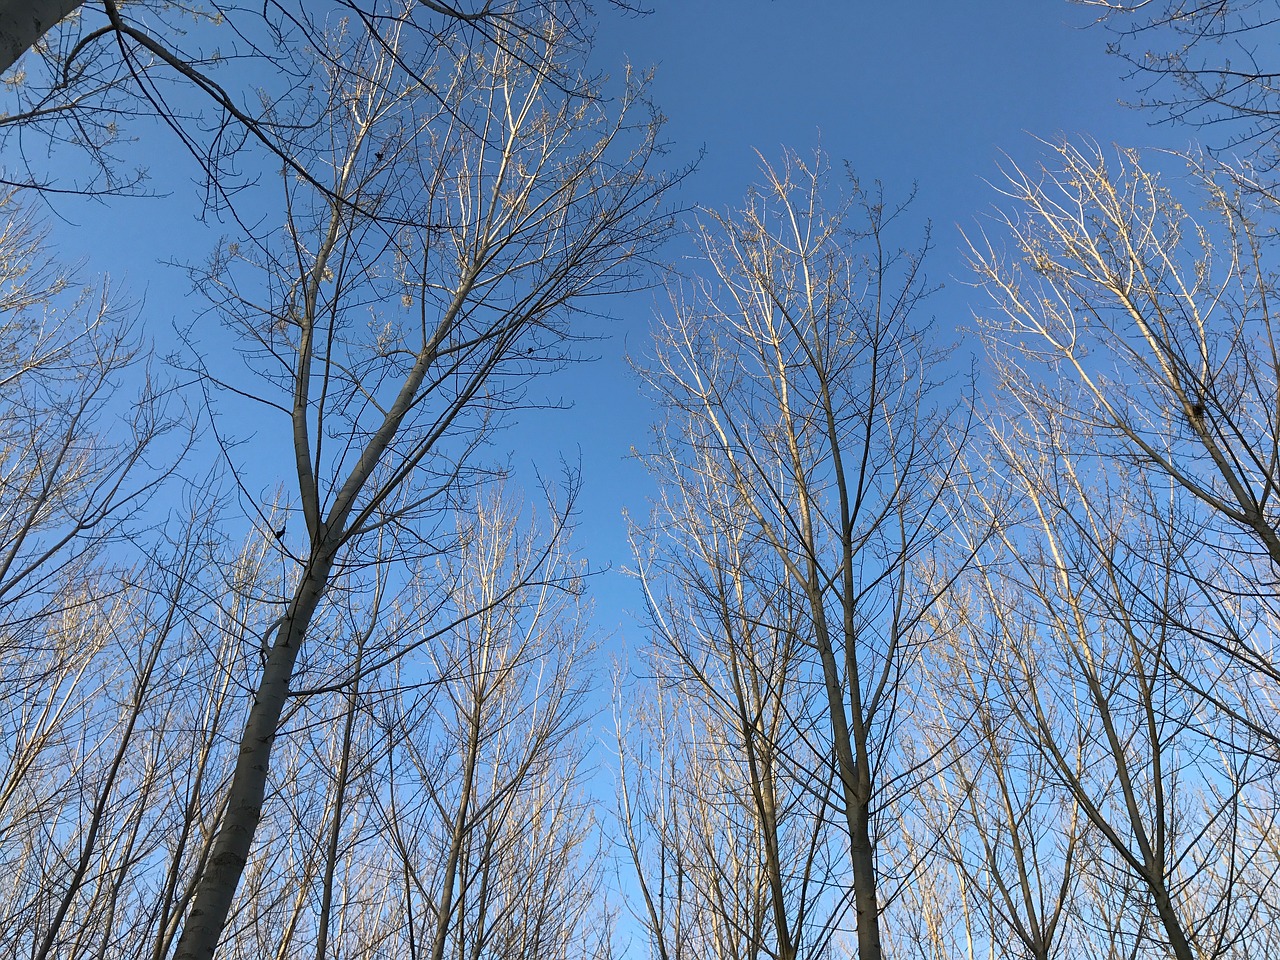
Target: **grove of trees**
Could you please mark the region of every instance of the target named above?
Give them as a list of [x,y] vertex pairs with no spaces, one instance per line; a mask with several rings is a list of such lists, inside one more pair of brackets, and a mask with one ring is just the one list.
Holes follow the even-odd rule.
[[[590,10],[570,2],[268,4],[249,7],[103,3],[24,6],[0,3],[13,106],[0,120],[5,149],[28,159],[33,141],[75,156],[53,178],[28,160],[6,169],[0,228],[0,958],[323,958],[761,960],[1082,956],[1192,960],[1280,957],[1280,319],[1273,325],[1276,241],[1274,82],[1263,55],[1280,13],[1261,1],[1094,3],[1155,106],[1228,135],[1194,155],[1151,154],[1067,140],[1044,143],[1040,165],[1004,169],[997,219],[967,233],[973,330],[931,318],[930,248],[910,194],[860,182],[819,151],[766,158],[739,208],[689,210],[643,75],[604,80],[589,61]],[[644,642],[614,668],[613,743],[597,735],[610,663],[592,620],[589,567],[575,549],[576,469],[520,491],[492,448],[539,396],[532,386],[570,361],[605,297],[648,285],[674,231],[693,243],[693,263],[667,272],[649,343],[634,364],[662,419],[638,449],[659,494],[631,531]],[[163,358],[127,296],[61,263],[38,216],[41,190],[126,194],[145,187],[116,164],[115,144],[139,118],[177,138],[202,174],[204,213],[237,226],[214,250],[180,252],[200,319]],[[956,345],[969,334],[980,355],[957,376]]]

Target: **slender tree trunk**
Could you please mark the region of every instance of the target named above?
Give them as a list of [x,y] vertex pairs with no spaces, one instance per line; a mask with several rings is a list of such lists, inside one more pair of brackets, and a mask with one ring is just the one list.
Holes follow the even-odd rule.
[[339,765],[336,775],[335,796],[322,885],[320,914],[317,924],[316,960],[325,960],[328,955],[328,942],[332,913],[333,890],[341,837],[345,796],[348,785],[354,726],[358,702],[358,680],[362,667],[364,646],[362,642],[356,653],[353,682],[348,697],[347,709],[344,721]]
[[1169,944],[1172,955],[1178,960],[1195,960],[1195,955],[1183,929],[1182,921],[1178,916],[1167,888],[1161,879],[1160,883],[1150,883],[1155,907],[1169,940]]
[[473,706],[462,778],[462,791],[458,803],[458,808],[451,829],[450,845],[443,874],[442,887],[435,911],[436,926],[429,960],[444,960],[448,945],[448,937],[454,906],[455,891],[458,885],[459,865],[469,830],[468,821],[471,817],[471,811],[481,733],[480,702]]
[[848,812],[851,848],[850,857],[853,874],[859,960],[882,960],[882,950],[879,923],[879,910],[875,869],[875,852],[869,829],[869,804],[858,797]]
[[882,960],[874,847],[870,836],[870,767],[858,713],[861,709],[855,679],[849,679],[848,684],[855,697],[854,711],[859,730],[852,731],[846,714],[845,693],[836,665],[836,657],[818,600],[819,594],[813,590],[810,596],[814,617],[827,697],[828,711],[850,845],[850,862],[853,878],[859,960]]
[[17,60],[59,22],[81,6],[84,0],[0,0],[0,74],[7,72]]
[[237,887],[245,870],[251,845],[261,818],[271,752],[289,692],[289,686],[299,651],[326,587],[333,562],[333,549],[327,546],[313,554],[313,560],[298,587],[285,620],[278,629],[276,641],[269,654],[260,686],[249,715],[228,794],[227,813],[217,836],[208,866],[198,883],[191,908],[175,955],[175,960],[211,960],[223,933]]

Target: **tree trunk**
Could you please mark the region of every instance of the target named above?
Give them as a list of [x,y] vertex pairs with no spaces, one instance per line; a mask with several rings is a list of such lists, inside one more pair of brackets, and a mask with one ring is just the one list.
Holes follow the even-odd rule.
[[1169,941],[1170,951],[1177,960],[1194,960],[1194,954],[1167,888],[1162,879],[1158,882],[1149,882],[1152,892],[1155,907]]
[[82,5],[82,0],[0,0],[0,74],[7,72],[19,58],[33,46],[55,25]]
[[299,651],[326,587],[333,562],[333,551],[327,550],[314,559],[297,590],[284,623],[278,628],[276,641],[268,657],[260,687],[249,714],[229,792],[226,816],[217,836],[207,868],[199,880],[174,960],[211,960],[222,936],[237,887],[245,870],[251,845],[261,818],[271,752],[289,692],[289,686]]
[[870,833],[871,768],[859,717],[862,708],[855,677],[848,681],[858,731],[851,730],[845,711],[844,691],[836,666],[835,652],[831,644],[819,602],[820,594],[815,590],[809,594],[814,613],[819,655],[822,663],[829,718],[850,846],[850,865],[852,869],[857,930],[858,960],[882,960],[875,855]]
[[859,960],[882,960],[882,949],[879,925],[879,912],[875,866],[875,853],[869,829],[869,804],[859,799],[848,812],[851,845],[850,856],[853,873],[858,949]]

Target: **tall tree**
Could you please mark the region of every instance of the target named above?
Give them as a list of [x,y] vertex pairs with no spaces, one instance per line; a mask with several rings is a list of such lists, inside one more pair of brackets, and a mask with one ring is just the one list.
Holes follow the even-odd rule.
[[[1251,955],[1265,942],[1270,885],[1278,867],[1270,854],[1276,761],[1275,566],[1276,366],[1269,312],[1268,244],[1260,225],[1269,201],[1195,165],[1187,181],[1207,211],[1198,223],[1171,189],[1130,151],[1111,164],[1095,151],[1060,145],[1057,169],[1012,173],[1008,190],[1023,206],[1006,220],[1015,253],[1002,256],[990,242],[975,246],[975,263],[999,306],[984,328],[1001,381],[993,474],[1019,493],[1022,521],[1005,527],[997,554],[982,565],[992,660],[1006,705],[1090,824],[1084,857],[1099,921],[1125,949],[1183,956]],[[1130,904],[1112,914],[1105,904]]]
[[[656,525],[676,533],[657,547],[666,558],[649,568],[660,578],[697,578],[694,594],[704,594],[693,616],[711,615],[722,604],[755,629],[745,636],[707,618],[696,629],[720,643],[768,643],[771,635],[791,647],[799,677],[817,691],[815,718],[786,717],[809,742],[808,756],[786,756],[787,776],[833,786],[814,811],[835,810],[852,880],[859,957],[878,960],[884,952],[880,923],[886,823],[879,819],[899,774],[896,738],[910,699],[904,686],[929,635],[923,619],[945,583],[941,550],[953,450],[963,431],[931,382],[932,345],[916,311],[927,290],[921,270],[922,252],[897,249],[890,237],[903,210],[855,183],[830,207],[827,161],[788,154],[780,167],[763,166],[764,180],[736,214],[707,214],[697,234],[705,273],[676,290],[657,331],[656,360],[644,376],[668,411],[664,437],[648,461],[669,493]],[[686,503],[734,516],[748,550],[696,536]],[[760,756],[787,747],[766,730],[755,729],[751,746]],[[745,597],[715,595],[724,589],[748,591]],[[935,576],[916,576],[933,563]]]
[[[937,896],[935,888],[945,885],[940,874],[954,874],[954,902],[936,907],[939,917],[920,937],[944,955],[953,953],[952,939],[962,930],[970,950],[980,940],[1008,945],[1009,953],[1042,960],[1065,956],[1091,942],[1077,924],[1085,820],[1050,764],[1024,733],[1014,707],[999,694],[1008,672],[1000,648],[992,650],[986,593],[971,584],[953,591],[935,611],[936,630],[947,637],[946,649],[934,658],[921,683],[936,703],[933,713],[921,715],[917,737],[933,772],[921,782],[914,809],[923,878],[911,892],[921,899]],[[993,588],[1015,595],[1016,589],[994,567]]]
[[[308,672],[304,690],[339,689],[393,665],[409,651],[431,644],[430,635],[361,652],[360,664],[322,625],[335,580],[357,591],[361,571],[393,558],[412,561],[450,552],[461,545],[440,523],[478,479],[472,454],[506,413],[526,402],[525,387],[536,371],[563,361],[568,318],[582,298],[625,287],[632,263],[658,241],[666,221],[657,204],[669,181],[646,170],[658,145],[656,124],[632,87],[613,103],[595,95],[574,71],[579,49],[553,18],[534,31],[506,34],[482,48],[461,38],[423,48],[407,20],[381,20],[376,37],[357,31],[335,34],[314,54],[330,65],[325,109],[292,119],[318,169],[327,167],[331,181],[321,188],[285,167],[283,227],[228,243],[196,277],[248,366],[240,371],[212,359],[197,366],[209,392],[278,424],[290,452],[295,479],[281,541],[289,567],[281,614],[263,628],[264,660],[227,792],[225,817],[195,889],[176,957],[211,957],[222,935],[263,814],[273,749],[289,706],[305,694],[294,683],[300,662]],[[250,466],[238,474],[247,488]],[[263,536],[275,530],[262,517]]]
[[[1034,175],[1013,171],[1008,190],[1024,207],[1006,223],[1022,263],[1003,257],[992,244],[975,245],[975,264],[999,307],[986,332],[1011,400],[1075,463],[1098,457],[1137,466],[1151,526],[1203,549],[1171,557],[1198,603],[1186,614],[1172,601],[1166,611],[1198,636],[1213,658],[1185,663],[1185,681],[1276,751],[1277,737],[1272,706],[1280,677],[1267,634],[1252,625],[1274,623],[1280,534],[1275,501],[1280,477],[1280,418],[1275,403],[1280,373],[1275,357],[1267,228],[1275,206],[1255,191],[1239,191],[1234,177],[1192,162],[1184,183],[1207,211],[1197,222],[1181,198],[1129,151],[1110,163],[1097,151],[1064,144],[1055,150],[1061,168]],[[1221,664],[1226,675],[1214,673],[1209,663]]]
[[[646,652],[645,671],[654,686],[638,700],[633,691],[619,731],[620,797],[625,838],[646,906],[640,914],[659,957],[794,958],[824,955],[848,910],[843,895],[834,894],[843,875],[832,825],[830,770],[805,734],[804,725],[818,715],[803,667],[801,613],[771,606],[795,601],[787,590],[763,597],[760,583],[745,578],[762,573],[762,557],[746,563],[751,535],[728,505],[668,489],[664,502],[680,516],[666,515],[651,536],[637,531],[637,549],[653,622],[654,642]],[[826,783],[809,782],[811,770],[827,777]]]

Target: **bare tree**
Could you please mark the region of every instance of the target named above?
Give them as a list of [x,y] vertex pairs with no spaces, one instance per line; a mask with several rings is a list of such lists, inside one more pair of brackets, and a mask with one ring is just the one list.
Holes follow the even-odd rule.
[[[923,779],[916,798],[920,824],[920,860],[926,875],[916,886],[930,886],[944,870],[954,873],[955,903],[939,906],[928,936],[942,957],[952,955],[954,930],[964,930],[970,952],[976,939],[1008,945],[1009,952],[1041,960],[1069,955],[1089,942],[1074,922],[1085,820],[1040,750],[1029,740],[1000,690],[1006,675],[1004,661],[988,641],[989,627],[983,595],[971,589],[952,591],[936,609],[937,631],[947,637],[946,652],[933,657],[923,682],[937,704],[934,714],[922,718],[919,734],[924,754],[932,759],[933,775]],[[994,573],[998,584],[1012,591],[1005,579]]]
[[1271,55],[1280,25],[1280,15],[1268,0],[1073,0],[1102,10],[1101,18],[1117,37],[1109,49],[1125,60],[1140,91],[1139,106],[1156,111],[1163,119],[1193,124],[1218,139],[1221,152],[1251,156],[1264,171],[1272,172],[1280,157],[1276,147],[1280,124],[1280,66]]
[[123,547],[112,550],[113,565],[80,570],[63,590],[64,603],[28,628],[34,642],[19,652],[8,648],[0,665],[6,769],[0,805],[0,845],[5,863],[3,956],[166,957],[174,935],[175,911],[188,895],[186,878],[206,857],[220,811],[216,795],[229,766],[225,744],[244,696],[233,681],[247,654],[256,658],[256,641],[245,633],[258,616],[252,596],[261,593],[268,555],[257,536],[239,555],[226,553],[213,528],[220,516],[204,499],[199,514],[175,518],[173,539],[153,536],[129,545],[144,557],[131,566],[122,566]]
[[[679,501],[699,497],[707,512],[733,511],[750,550],[691,556],[711,544],[677,540],[661,548],[677,559],[669,568],[702,571],[741,562],[747,569],[728,573],[723,585],[749,585],[748,599],[720,598],[760,626],[761,642],[787,636],[817,694],[819,725],[802,731],[824,768],[789,772],[817,786],[829,781],[851,875],[859,957],[881,957],[882,873],[892,858],[882,838],[889,824],[878,819],[900,774],[897,732],[909,699],[903,685],[929,635],[923,617],[945,581],[914,576],[939,553],[953,446],[964,429],[934,397],[926,332],[913,313],[925,291],[920,254],[891,247],[890,233],[901,210],[856,186],[830,209],[824,205],[829,170],[821,155],[809,163],[790,153],[780,169],[764,165],[764,182],[733,215],[708,214],[698,234],[707,274],[673,293],[672,307],[657,331],[657,358],[645,377],[668,410],[667,433],[649,462],[677,504],[669,519],[678,531],[689,515]],[[743,640],[710,621],[698,628],[722,643]],[[761,731],[754,740],[759,752],[779,748]],[[799,612],[794,622],[776,619],[777,608]],[[715,596],[715,581],[707,576],[696,588]]]
[[[4,950],[18,956],[210,956],[216,948],[253,957],[419,950],[501,956],[599,956],[610,950],[608,916],[596,909],[589,809],[579,793],[573,741],[584,651],[579,616],[554,598],[580,594],[580,573],[558,554],[569,505],[553,516],[545,540],[518,542],[514,517],[498,509],[457,524],[494,474],[475,455],[512,411],[536,401],[529,384],[572,357],[570,319],[583,299],[625,288],[668,224],[658,204],[671,179],[646,170],[658,146],[656,121],[631,78],[607,101],[583,74],[583,49],[556,15],[538,23],[514,5],[477,35],[448,34],[424,44],[409,9],[290,51],[320,92],[266,109],[291,131],[288,161],[268,143],[282,198],[279,228],[243,232],[192,273],[221,328],[189,353],[207,404],[208,432],[249,515],[249,536],[237,554],[209,529],[228,520],[214,480],[194,492],[186,533],[169,545],[128,525],[185,448],[151,386],[132,408],[111,396],[135,356],[127,331],[88,294],[65,320],[45,303],[71,294],[63,274],[41,260],[33,230],[15,218],[3,238],[5,378],[0,385],[4,429],[0,590],[6,775],[0,790],[6,901]],[[435,775],[449,738],[414,726],[478,683],[475,711],[457,705],[478,758],[465,777],[476,803],[463,802]],[[264,434],[278,416],[298,486],[270,503],[271,458],[226,430],[248,406]],[[126,410],[124,440],[107,444],[97,433],[117,402]],[[455,830],[444,861],[431,844],[441,819]],[[399,845],[368,857],[368,825]],[[502,669],[466,661],[480,649],[510,660]],[[425,764],[414,781],[400,746]],[[393,920],[402,903],[417,903],[409,923]],[[493,643],[472,646],[485,623]],[[398,816],[412,809],[419,833]]]
[[[225,818],[194,891],[177,957],[211,956],[224,930],[262,818],[273,748],[289,709],[308,693],[342,689],[392,667],[413,649],[429,648],[436,634],[386,643],[356,660],[330,629],[331,587],[342,581],[344,595],[363,589],[360,578],[391,557],[411,561],[455,550],[458,536],[439,526],[476,480],[472,453],[507,412],[526,402],[525,387],[538,368],[563,361],[568,317],[579,299],[624,286],[632,262],[656,243],[666,220],[656,204],[668,182],[645,171],[657,145],[655,124],[631,89],[616,106],[551,81],[570,70],[578,51],[553,19],[541,31],[512,35],[480,50],[467,41],[416,48],[396,20],[373,42],[365,33],[337,34],[323,53],[330,64],[327,113],[308,127],[308,149],[327,159],[331,182],[322,190],[285,168],[283,229],[228,243],[196,277],[248,364],[244,372],[202,361],[199,368],[210,395],[255,407],[254,417],[277,418],[291,450],[296,484],[283,530],[261,518],[262,535],[279,539],[290,563],[282,614],[264,626],[264,661],[227,793]],[[489,598],[495,609],[508,599],[501,593]]]
[[1157,953],[1185,957],[1248,954],[1255,903],[1239,896],[1241,876],[1265,851],[1241,814],[1248,797],[1267,795],[1256,759],[1232,745],[1231,728],[1204,715],[1199,698],[1181,682],[1177,666],[1198,656],[1198,643],[1182,626],[1190,618],[1168,614],[1170,604],[1183,602],[1176,559],[1194,546],[1147,528],[1124,489],[1127,470],[1113,480],[1104,471],[1068,463],[1054,470],[1057,443],[1046,437],[1038,448],[1025,435],[1012,445],[1020,463],[1009,471],[1029,500],[1035,519],[1005,538],[1004,547],[1017,558],[1004,565],[1004,580],[1015,586],[1016,599],[991,599],[1001,642],[1002,687],[1014,713],[1091,826],[1081,853],[1084,871],[1101,891],[1098,904],[1126,902],[1132,906],[1102,924],[1133,951],[1149,940]]
[[124,308],[114,301],[105,282],[100,289],[77,286],[73,274],[50,255],[44,230],[8,196],[0,205],[7,218],[0,233],[0,487],[0,619],[10,631],[39,616],[47,601],[92,561],[102,545],[128,529],[123,525],[172,470],[172,466],[155,468],[150,461],[181,460],[188,437],[179,434],[180,423],[154,384],[146,383],[131,404],[118,395],[124,378],[145,365],[144,353]]
[[[697,574],[686,569],[688,594],[671,580],[672,593],[664,595],[656,633],[662,638],[646,656],[646,672],[653,686],[646,696],[631,688],[618,699],[629,706],[618,721],[619,799],[623,839],[635,869],[644,907],[636,910],[658,957],[789,958],[825,955],[848,906],[839,878],[845,874],[832,828],[830,771],[799,729],[814,713],[798,691],[803,682],[795,676],[797,632],[760,622],[747,612],[754,589],[703,596],[694,584]],[[706,571],[710,579],[741,575],[722,566]],[[657,588],[658,574],[646,567],[646,586]],[[813,770],[827,776],[826,782],[808,782]]]
[[[0,72],[8,73],[0,132],[20,168],[7,173],[13,184],[58,193],[128,194],[146,191],[147,172],[126,145],[141,116],[157,118],[201,170],[207,208],[222,214],[238,204],[236,194],[261,179],[256,153],[263,151],[321,190],[332,184],[323,168],[312,169],[306,143],[317,112],[326,108],[324,71],[345,69],[341,62],[312,56],[341,20],[375,44],[389,20],[424,48],[470,42],[481,48],[514,40],[552,20],[564,34],[583,40],[588,34],[589,9],[577,0],[463,0],[457,3],[414,0],[308,3],[274,2],[258,7],[213,1],[196,8],[160,2],[22,2],[0,2]],[[579,84],[571,72],[551,78],[569,88]],[[57,174],[47,160],[32,165],[26,158],[58,156]],[[543,70],[557,67],[533,58],[526,62]]]
[[[1174,560],[1198,601],[1192,622],[1172,603],[1169,608],[1214,656],[1187,663],[1185,681],[1232,716],[1242,730],[1275,744],[1273,699],[1279,677],[1266,633],[1252,630],[1253,623],[1273,623],[1280,538],[1275,507],[1280,425],[1275,406],[1277,381],[1265,221],[1271,214],[1271,203],[1253,191],[1238,192],[1233,178],[1193,163],[1187,182],[1208,209],[1202,223],[1131,153],[1121,153],[1114,171],[1098,152],[1062,145],[1056,151],[1062,169],[1033,176],[1014,171],[1008,189],[1025,213],[1006,222],[1023,262],[1005,261],[990,244],[975,245],[975,263],[1001,310],[987,332],[1013,402],[1039,424],[1080,424],[1074,429],[1043,426],[1065,455],[1080,461],[1096,455],[1136,466],[1154,529],[1173,526],[1168,535],[1205,548]],[[1227,673],[1197,672],[1196,665],[1220,664]]]
[[[145,378],[145,351],[134,335],[127,311],[114,302],[106,286],[82,288],[48,250],[45,233],[9,196],[0,241],[0,494],[0,763],[0,835],[5,873],[5,929],[11,932],[10,948],[31,957],[88,955],[104,936],[101,918],[127,909],[131,894],[130,861],[156,849],[155,818],[125,798],[134,793],[156,803],[158,758],[134,755],[171,648],[171,632],[146,622],[156,597],[121,587],[133,577],[131,539],[140,535],[141,512],[181,461],[191,437],[157,386]],[[133,377],[143,380],[136,396],[128,397]],[[132,637],[121,653],[120,634]]]
[[[647,908],[644,919],[659,956],[713,956],[727,958],[793,958],[824,955],[848,908],[839,880],[846,872],[834,850],[831,768],[805,729],[821,721],[803,641],[807,612],[771,552],[742,521],[744,506],[722,473],[716,451],[689,449],[687,483],[669,482],[652,526],[634,530],[634,546],[654,637],[646,651],[644,674],[655,689],[620,722],[621,801],[627,841]],[[661,863],[679,864],[681,884],[665,884]],[[684,918],[684,923],[664,924],[669,914]]]
[[543,537],[521,532],[520,507],[494,498],[460,521],[466,546],[441,574],[451,587],[457,625],[432,648],[429,675],[445,679],[429,685],[414,684],[402,675],[403,692],[383,702],[375,711],[387,741],[378,776],[385,785],[374,820],[388,845],[405,913],[399,937],[435,960],[462,955],[479,958],[589,958],[606,955],[610,946],[608,916],[603,908],[592,818],[582,787],[584,701],[591,687],[591,653],[582,598],[582,567],[566,551],[555,512]]
[[1025,520],[1006,527],[998,556],[982,567],[1002,690],[1015,717],[1089,821],[1083,860],[1095,923],[1126,951],[1148,948],[1182,957],[1250,955],[1259,947],[1276,866],[1269,858],[1269,817],[1251,811],[1273,809],[1275,665],[1270,656],[1274,595],[1275,366],[1268,316],[1267,248],[1257,222],[1265,200],[1222,186],[1202,167],[1191,171],[1210,215],[1198,224],[1173,194],[1129,152],[1113,171],[1099,154],[1058,146],[1061,169],[1011,175],[1009,189],[1023,211],[1006,219],[1016,252],[1005,258],[988,242],[975,246],[975,264],[1000,308],[985,329],[1003,391],[995,438],[995,473],[1024,499]]
[[601,894],[597,839],[583,780],[585,697],[591,686],[593,645],[586,631],[588,609],[582,600],[583,568],[566,550],[561,503],[540,516],[499,491],[488,491],[474,508],[456,513],[458,552],[419,565],[410,583],[403,583],[395,563],[381,564],[374,592],[348,591],[326,625],[342,633],[342,650],[354,663],[368,664],[392,642],[423,642],[423,655],[296,702],[273,760],[273,794],[218,952],[228,957],[417,956],[521,957],[582,960],[608,955],[611,931]]

